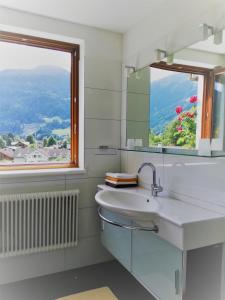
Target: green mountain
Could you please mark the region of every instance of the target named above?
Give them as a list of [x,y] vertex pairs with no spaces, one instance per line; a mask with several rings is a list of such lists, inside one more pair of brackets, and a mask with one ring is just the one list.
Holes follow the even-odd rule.
[[70,124],[70,73],[61,68],[49,66],[42,66],[33,69],[19,70],[12,70],[12,69],[0,71],[0,135],[6,133],[11,133],[23,136],[33,133],[36,133],[39,138],[49,134],[53,130],[67,128]]
[[181,73],[177,73],[159,80],[152,82],[151,86],[150,103],[150,128],[154,130],[154,132],[158,134],[162,132],[166,125],[168,123],[174,119],[177,115],[175,110],[177,106],[182,106],[184,110],[190,109],[191,105],[188,100],[192,96],[197,94],[197,82],[189,80],[188,74]]

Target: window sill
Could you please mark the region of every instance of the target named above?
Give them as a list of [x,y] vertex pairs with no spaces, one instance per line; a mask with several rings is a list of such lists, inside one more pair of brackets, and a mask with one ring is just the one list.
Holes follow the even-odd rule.
[[23,177],[30,177],[41,176],[68,175],[73,175],[84,174],[87,172],[86,169],[80,168],[60,168],[58,169],[50,169],[30,170],[20,170],[4,171],[0,171],[0,179],[6,178]]

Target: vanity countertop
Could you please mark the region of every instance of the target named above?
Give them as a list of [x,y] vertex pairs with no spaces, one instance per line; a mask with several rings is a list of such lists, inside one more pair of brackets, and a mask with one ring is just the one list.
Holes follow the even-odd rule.
[[[225,242],[225,215],[217,212],[188,203],[183,201],[170,198],[166,193],[162,193],[154,199],[159,203],[157,214],[158,214],[158,219],[156,223],[159,227],[159,235],[170,242],[183,250],[188,250],[218,243]],[[98,185],[99,190],[115,190],[140,194],[147,196],[150,196],[150,191],[141,187],[137,187],[118,189],[102,184],[103,185]]]
[[[183,226],[187,224],[198,222],[215,219],[219,219],[224,218],[225,221],[225,215],[217,213],[213,211],[193,205],[183,201],[169,198],[166,194],[161,193],[155,198],[159,204],[159,208],[158,210],[159,216],[179,226]],[[104,185],[98,185],[99,189],[115,190],[119,190],[120,192],[124,191],[148,196],[151,192],[145,188],[139,187],[135,187],[119,189],[114,188],[103,184]]]

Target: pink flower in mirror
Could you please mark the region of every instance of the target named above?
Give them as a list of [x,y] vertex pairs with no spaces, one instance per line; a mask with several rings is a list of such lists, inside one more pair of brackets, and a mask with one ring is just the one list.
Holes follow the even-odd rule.
[[177,106],[176,109],[176,113],[179,114],[183,111],[183,107],[181,106]]
[[198,100],[197,96],[191,96],[189,100],[190,103],[196,103]]
[[178,116],[178,121],[181,121],[179,122],[183,121],[183,117],[182,116]]
[[194,113],[187,112],[186,115],[188,118],[194,118]]

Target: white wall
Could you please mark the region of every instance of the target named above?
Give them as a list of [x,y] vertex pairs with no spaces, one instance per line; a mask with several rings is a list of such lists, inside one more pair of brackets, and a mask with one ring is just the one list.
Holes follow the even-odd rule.
[[85,145],[85,165],[88,173],[77,175],[67,175],[63,174],[49,176],[21,177],[0,179],[0,194],[34,191],[46,191],[80,188],[79,227],[79,245],[75,248],[5,259],[0,259],[0,284],[64,270],[105,261],[111,258],[101,245],[99,238],[99,227],[94,198],[97,184],[103,181],[104,174],[106,170],[120,171],[120,154],[117,150],[114,155],[99,155],[98,145],[111,145],[117,148],[120,144],[120,120],[121,86],[122,40],[121,35],[93,28],[28,14],[0,8],[0,23],[49,33],[83,39],[85,43]]
[[153,12],[149,13],[149,16],[135,26],[124,35],[124,63],[127,65],[132,65],[138,68],[148,65],[154,62],[155,58],[155,49],[160,48],[170,52],[174,52],[194,43],[200,40],[201,36],[201,31],[198,26],[203,23],[206,23],[219,29],[225,27],[225,4],[223,0],[192,0],[186,1],[175,0],[171,1],[168,1],[157,14]]

